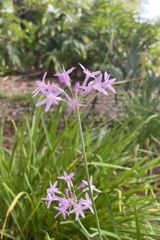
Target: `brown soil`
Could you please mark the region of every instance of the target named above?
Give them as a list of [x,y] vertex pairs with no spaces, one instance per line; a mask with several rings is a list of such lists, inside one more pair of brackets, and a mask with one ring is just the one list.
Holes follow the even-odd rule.
[[0,108],[2,109],[0,113],[0,121],[5,115],[5,121],[9,121],[13,119],[16,120],[24,114],[27,110],[28,104],[23,103],[20,101],[16,100],[16,96],[15,99],[15,100],[3,97],[3,94],[7,94],[7,95],[11,96],[15,94],[22,94],[31,93],[33,90],[35,86],[35,82],[33,79],[33,81],[25,76],[8,76],[4,77],[0,77],[0,92],[2,95],[2,97],[0,99]]
[[35,82],[30,80],[27,76],[7,76],[3,77],[0,77],[0,95],[1,93],[0,102],[0,110],[1,108],[0,115],[0,124],[4,126],[3,133],[4,137],[3,138],[3,146],[10,149],[13,145],[13,142],[14,130],[12,121],[14,120],[16,122],[24,116],[30,107],[29,104],[28,104],[17,99],[13,100],[14,99],[5,97],[5,95],[9,96],[13,96],[15,94],[23,94],[28,93],[33,91]]

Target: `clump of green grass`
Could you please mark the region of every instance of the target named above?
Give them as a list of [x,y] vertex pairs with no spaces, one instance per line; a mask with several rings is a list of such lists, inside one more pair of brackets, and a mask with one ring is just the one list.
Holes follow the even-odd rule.
[[2,92],[0,92],[0,98],[5,99],[11,100],[15,101],[13,100],[18,101],[25,101],[25,99],[28,103],[29,99],[31,103],[32,99],[31,101],[32,94],[30,93],[18,93],[10,94]]
[[[54,208],[47,209],[45,203],[40,200],[46,195],[46,190],[50,180],[55,181],[57,176],[61,175],[64,170],[68,172],[75,172],[77,176],[75,181],[79,182],[80,180],[84,179],[84,173],[81,148],[77,123],[72,115],[69,119],[64,117],[63,109],[60,105],[48,118],[41,108],[35,110],[34,115],[26,118],[25,123],[18,127],[13,121],[13,125],[16,133],[12,150],[9,150],[2,147],[3,126],[1,126],[0,167],[1,171],[0,176],[0,193],[1,197],[0,206],[0,210],[1,214],[0,219],[1,227],[0,234],[4,229],[4,239],[25,239],[29,240],[50,239],[87,239],[72,216],[65,221],[61,217],[54,219],[56,211]],[[125,117],[120,121],[115,122],[111,128],[109,121],[96,127],[92,122],[92,127],[83,125],[84,129],[86,148],[90,173],[93,177],[94,183],[102,192],[96,201],[96,205],[100,222],[102,234],[104,239],[120,239],[124,240],[143,239],[158,240],[160,235],[159,222],[160,224],[160,206],[158,198],[158,186],[160,178],[155,172],[155,168],[160,169],[160,160],[157,149],[159,143],[155,141],[146,149],[140,136],[144,128],[147,129],[153,120],[157,120],[158,116],[154,114],[145,117],[141,119],[135,125],[137,116],[132,116],[132,118]],[[86,218],[81,221],[91,234],[97,231],[93,216],[90,214],[86,214]],[[156,131],[152,136],[157,139]],[[98,239],[96,235],[93,239]]]

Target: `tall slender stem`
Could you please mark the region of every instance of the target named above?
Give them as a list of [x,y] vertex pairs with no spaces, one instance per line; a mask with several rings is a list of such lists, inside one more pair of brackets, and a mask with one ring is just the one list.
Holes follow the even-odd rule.
[[90,240],[91,236],[90,235],[83,225],[79,219],[78,220],[78,221],[81,227],[82,228],[84,233],[88,240]]
[[81,122],[80,113],[79,108],[77,108],[77,114],[79,127],[81,140],[82,142],[82,149],[84,157],[84,162],[86,174],[89,190],[92,203],[92,204],[94,211],[96,222],[97,227],[99,235],[100,240],[103,240],[102,237],[100,229],[100,226],[97,212],[94,201],[93,196],[92,189],[91,191],[90,177],[88,168],[87,159],[86,153],[85,150],[85,146],[83,134]]

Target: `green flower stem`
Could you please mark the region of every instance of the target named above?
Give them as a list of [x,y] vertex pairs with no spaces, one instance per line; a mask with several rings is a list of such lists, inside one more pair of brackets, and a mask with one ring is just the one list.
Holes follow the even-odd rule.
[[81,227],[83,231],[82,231],[84,235],[85,235],[88,240],[89,240],[94,237],[98,235],[98,233],[96,232],[92,234],[89,234],[89,233],[84,226],[80,220],[79,218],[78,220],[79,224]]
[[96,222],[97,227],[99,235],[100,240],[103,240],[102,237],[100,229],[100,226],[97,212],[94,201],[92,192],[91,190],[90,179],[88,167],[86,154],[85,150],[85,146],[83,134],[81,122],[80,113],[79,108],[77,108],[77,114],[79,127],[81,140],[82,142],[82,149],[84,157],[84,161],[86,174],[89,190],[92,203],[92,204],[94,211]]
[[80,225],[83,230],[84,233],[88,240],[90,240],[91,237],[89,233],[88,232],[79,219],[78,220],[78,221]]

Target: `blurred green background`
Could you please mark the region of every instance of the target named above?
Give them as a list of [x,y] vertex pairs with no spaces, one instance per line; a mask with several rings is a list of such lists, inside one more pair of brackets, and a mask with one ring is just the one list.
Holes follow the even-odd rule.
[[28,72],[40,69],[51,71],[51,73],[60,70],[62,63],[68,68],[73,65],[77,65],[80,62],[90,69],[94,69],[109,70],[118,80],[138,77],[144,74],[151,75],[160,70],[160,48],[159,44],[160,36],[159,28],[160,24],[160,19],[153,23],[143,20],[138,13],[141,1],[135,0],[130,1],[112,0],[92,0],[88,1],[84,0],[70,0],[66,1],[62,0],[8,0],[0,2],[0,74],[19,72]]

